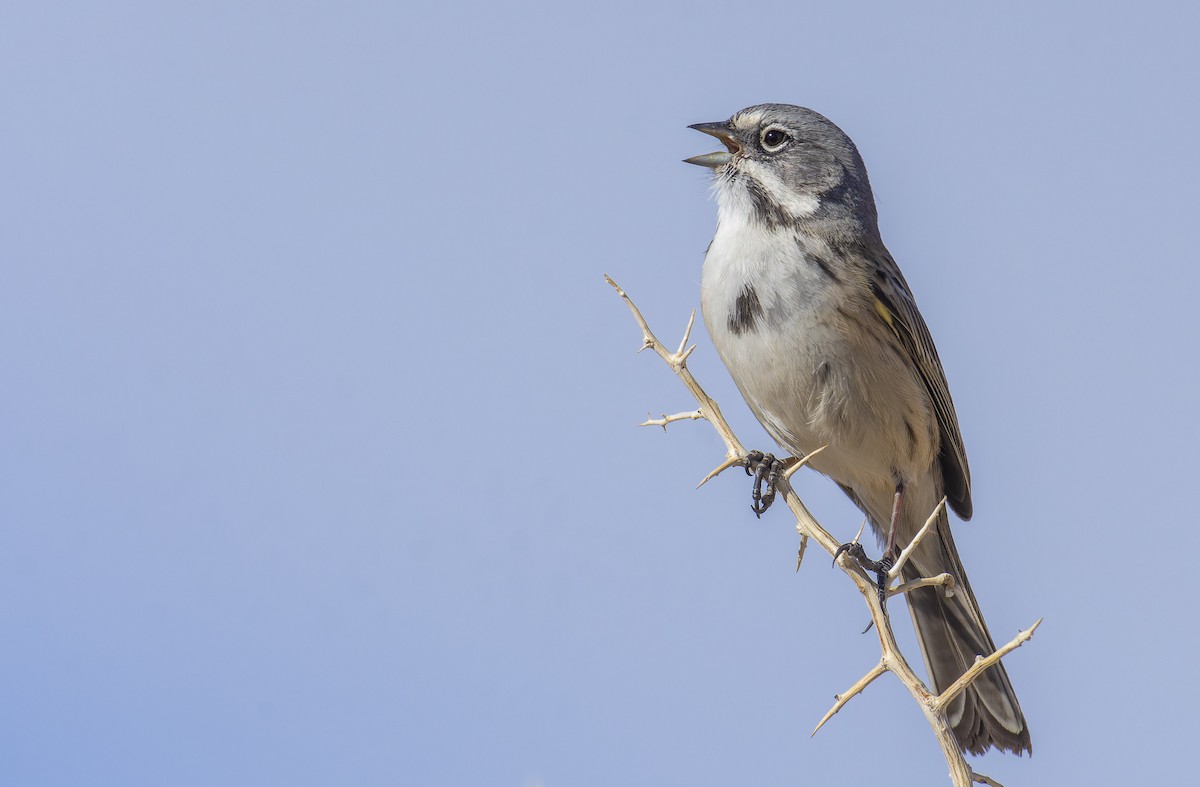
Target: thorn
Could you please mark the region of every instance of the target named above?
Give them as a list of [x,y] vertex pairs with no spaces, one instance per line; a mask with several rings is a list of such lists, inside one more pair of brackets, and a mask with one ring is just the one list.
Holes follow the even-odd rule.
[[740,463],[742,460],[737,457],[729,458],[703,478],[696,488],[698,489],[714,478],[722,472]]
[[808,536],[802,534],[797,556],[796,571],[798,573],[800,569],[802,561],[808,545]]
[[908,561],[912,553],[920,543],[929,533],[938,520],[940,515],[945,509],[947,498],[943,497],[925,523],[900,553],[895,563],[889,571],[889,579],[895,579],[900,577],[902,568]]
[[797,461],[797,462],[783,471],[784,478],[790,480],[791,476],[802,467],[806,466],[809,461],[826,449],[829,445],[825,445],[813,451]]
[[686,359],[686,355],[683,355],[684,349],[687,345],[695,320],[697,310],[693,309],[691,314],[678,350],[676,354],[681,355]]
[[810,736],[812,737],[838,712],[855,696],[860,693],[872,682],[887,671],[882,661],[872,668],[864,677],[859,679],[845,694],[835,695],[835,704],[825,715],[814,729]]

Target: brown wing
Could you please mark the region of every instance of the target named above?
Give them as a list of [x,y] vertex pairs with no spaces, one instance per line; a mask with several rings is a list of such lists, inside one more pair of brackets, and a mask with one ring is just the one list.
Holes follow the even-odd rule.
[[894,261],[885,252],[886,260],[879,260],[879,275],[872,283],[877,309],[905,348],[927,389],[937,417],[941,435],[939,458],[947,498],[952,509],[964,520],[970,519],[972,512],[969,468],[953,403],[943,369],[930,333],[917,307],[911,291]]

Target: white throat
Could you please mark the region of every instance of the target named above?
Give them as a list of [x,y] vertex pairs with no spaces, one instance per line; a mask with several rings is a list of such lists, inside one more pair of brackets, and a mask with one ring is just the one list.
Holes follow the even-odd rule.
[[816,195],[797,192],[787,186],[774,170],[759,161],[744,158],[735,163],[741,177],[732,182],[719,176],[716,181],[717,201],[723,212],[728,201],[730,209],[743,211],[752,216],[754,212],[753,199],[742,181],[746,178],[753,179],[761,188],[765,196],[771,203],[793,219],[802,219],[813,215],[820,206],[820,200]]

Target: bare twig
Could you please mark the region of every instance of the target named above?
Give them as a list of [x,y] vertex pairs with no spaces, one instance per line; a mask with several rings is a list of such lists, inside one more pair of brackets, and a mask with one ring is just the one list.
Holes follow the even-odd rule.
[[925,523],[901,552],[894,565],[889,572],[889,578],[893,580],[900,577],[902,568],[908,561],[911,555],[920,543],[933,528],[945,508],[947,498],[943,497]]
[[938,586],[945,587],[943,592],[946,597],[952,596],[956,585],[956,581],[953,576],[948,573],[943,573],[936,576],[917,579],[889,588],[888,593],[889,597],[896,595],[901,595],[923,587],[934,587]]
[[729,457],[720,465],[705,476],[697,486],[698,489],[728,468],[735,466],[742,465],[744,460],[740,457]]
[[746,452],[723,417],[717,404],[707,395],[686,366],[686,360],[692,349],[682,349],[690,337],[691,328],[694,322],[695,312],[689,322],[678,352],[671,352],[657,339],[639,310],[628,296],[607,274],[604,278],[617,292],[626,303],[643,333],[643,349],[653,349],[677,374],[694,397],[699,405],[698,412],[713,425],[727,446],[727,457],[740,459],[744,457]]
[[864,518],[854,538],[851,543],[859,543],[862,535],[865,530],[868,520]]
[[798,470],[807,465],[809,461],[829,447],[826,445],[816,449],[794,463],[785,470],[783,474],[785,478],[790,479]]
[[810,737],[814,736],[824,725],[831,718],[855,696],[863,691],[873,681],[889,670],[882,660],[862,678],[861,678],[844,693],[836,696],[834,705],[819,722],[810,735]]
[[932,703],[935,710],[940,710],[948,707],[949,703],[987,669],[1000,661],[1003,656],[1019,647],[1030,639],[1035,631],[1041,624],[1043,619],[1039,618],[1031,627],[1021,632],[1009,642],[988,656],[977,656],[974,663],[968,668],[964,674],[943,691]]
[[638,425],[642,426],[661,426],[665,432],[667,424],[679,421],[705,419],[703,413],[698,410],[668,415],[663,413],[661,418],[655,419],[648,416],[647,420]]
[[[1041,620],[990,656],[980,659],[958,680],[940,695],[934,695],[901,654],[874,580],[847,554],[838,554],[839,542],[815,520],[790,486],[790,476],[825,448],[821,448],[794,463],[776,481],[776,491],[796,517],[801,543],[796,563],[798,569],[810,537],[831,555],[837,556],[835,562],[853,581],[868,607],[880,643],[881,657],[878,663],[838,698],[833,707],[814,729],[814,734],[851,699],[885,672],[891,672],[899,679],[918,703],[931,726],[943,752],[954,787],[970,787],[972,781],[988,784],[996,783],[972,771],[959,749],[947,717],[947,704],[985,670],[1031,637]],[[687,346],[695,318],[693,311],[678,350],[671,352],[654,335],[640,311],[625,292],[609,276],[604,279],[615,289],[631,311],[643,334],[643,349],[653,349],[672,369],[692,394],[699,406],[696,411],[646,421],[648,425],[665,425],[671,421],[702,418],[710,422],[726,445],[726,460],[701,481],[701,486],[724,470],[743,462],[747,452],[723,417],[715,401],[708,396],[687,368],[686,361],[696,345]],[[919,587],[943,586],[947,594],[953,593],[954,579],[948,573],[934,577],[917,579],[888,589],[888,595],[902,594]],[[947,502],[943,499],[921,530],[901,554],[888,582],[899,576],[900,570],[921,538],[931,531]]]
[[694,324],[697,310],[693,309],[678,349],[675,354],[685,359],[695,348],[694,344],[689,350],[687,347]]

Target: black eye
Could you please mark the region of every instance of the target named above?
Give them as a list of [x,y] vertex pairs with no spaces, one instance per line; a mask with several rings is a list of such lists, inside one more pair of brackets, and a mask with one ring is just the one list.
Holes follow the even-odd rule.
[[761,139],[763,146],[770,150],[775,150],[783,146],[789,139],[788,135],[783,131],[777,128],[770,128],[763,132]]

